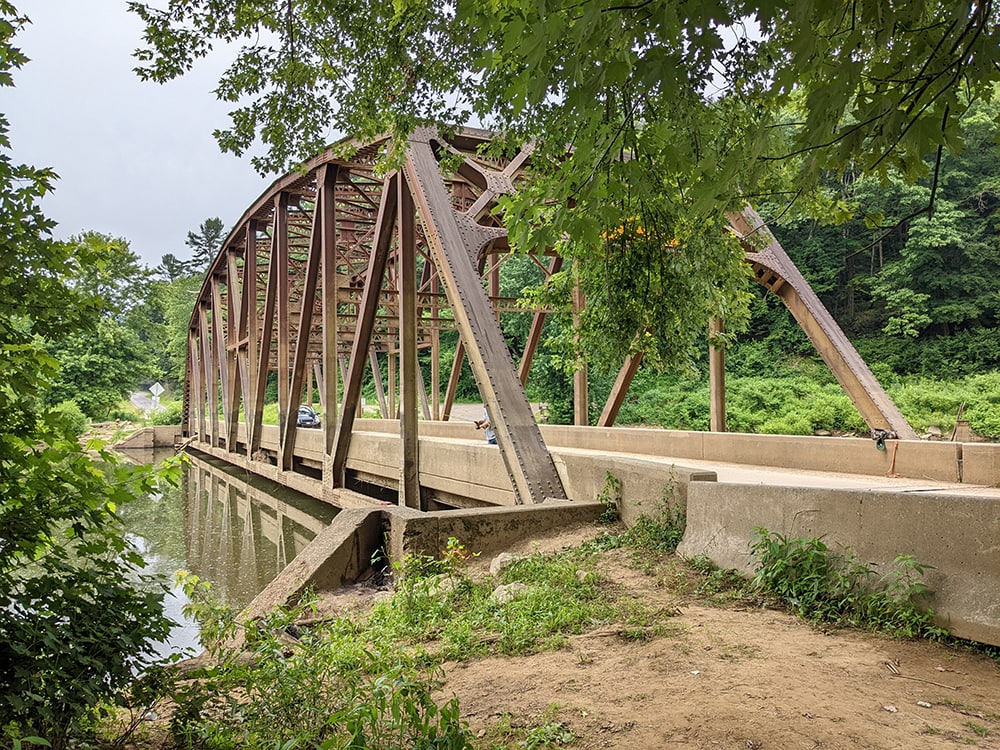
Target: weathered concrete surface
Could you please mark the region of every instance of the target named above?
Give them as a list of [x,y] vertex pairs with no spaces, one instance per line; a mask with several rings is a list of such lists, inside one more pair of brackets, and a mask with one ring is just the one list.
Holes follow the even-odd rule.
[[828,544],[853,547],[862,562],[874,563],[879,571],[889,572],[896,555],[911,554],[921,563],[934,566],[923,579],[935,591],[929,602],[941,622],[957,636],[1000,646],[1000,498],[928,492],[924,493],[765,486],[698,482],[688,485],[687,529],[678,553],[688,556],[706,555],[721,567],[750,571],[749,545],[757,525],[791,537],[809,538],[823,536]]
[[318,591],[335,589],[356,581],[370,566],[373,555],[383,547],[383,513],[377,509],[352,509],[342,511],[334,518],[333,522],[318,534],[276,577],[265,589],[258,594],[243,613],[245,618],[259,617],[278,606],[283,606],[294,600],[308,587]]
[[551,451],[567,494],[575,501],[593,501],[609,489],[608,480],[609,473],[620,482],[620,498],[618,508],[623,521],[628,525],[634,524],[642,514],[655,517],[665,508],[682,510],[686,507],[688,486],[692,482],[715,482],[716,472],[678,465],[669,460],[643,456],[616,455],[598,451],[560,448]]
[[386,553],[391,561],[400,561],[408,554],[425,554],[438,557],[446,547],[449,538],[457,538],[471,552],[492,553],[502,550],[514,542],[579,523],[594,521],[604,509],[599,503],[555,502],[508,508],[490,508],[423,513],[406,507],[384,506],[377,508],[344,510],[305,547],[251,603],[242,614],[243,620],[262,616],[274,608],[294,602],[307,587],[317,591],[333,590],[355,582],[369,568],[376,553]]
[[[1000,485],[1000,445],[938,441],[887,441],[885,451],[877,450],[874,442],[867,438],[765,435],[741,433],[719,433],[636,428],[615,428],[541,425],[542,435],[551,451],[567,448],[672,458],[679,461],[689,459],[813,471],[847,472],[881,477],[890,473],[909,478],[947,482],[969,482],[994,486]],[[420,436],[468,440],[482,439],[469,424],[459,422],[421,422]],[[357,419],[355,430],[398,434],[398,421]]]
[[141,428],[114,446],[115,450],[147,450],[157,448],[172,448],[180,444],[183,440],[181,427],[179,425],[167,426],[158,425]]
[[513,543],[578,523],[595,521],[600,515],[604,507],[599,503],[549,501],[544,503],[501,508],[482,508],[424,513],[404,508],[391,507],[386,510],[389,521],[389,550],[391,559],[400,559],[407,553],[438,555],[446,548],[449,538],[455,537],[471,551],[487,554],[501,551]]
[[[432,508],[445,504],[460,509],[425,513],[380,504],[376,499],[332,487],[317,477],[323,458],[319,431],[299,431],[294,455],[314,473],[282,472],[277,467],[199,444],[196,448],[341,507],[382,507],[388,548],[394,558],[411,551],[437,555],[453,535],[473,550],[501,549],[510,541],[576,518],[597,517],[602,507],[594,502],[604,487],[608,472],[621,481],[621,515],[630,525],[643,513],[655,514],[665,504],[686,510],[688,526],[681,552],[688,555],[706,554],[722,566],[745,568],[754,525],[803,537],[826,534],[831,542],[853,546],[864,560],[887,566],[900,552],[914,555],[920,562],[935,566],[926,579],[936,593],[931,605],[958,636],[1000,645],[1000,543],[1000,491],[994,489],[1000,476],[1000,445],[892,440],[879,452],[871,440],[544,426],[543,433],[571,502],[514,507],[510,482],[498,451],[467,423],[425,422],[421,424],[418,467],[422,489]],[[399,450],[398,421],[358,420],[346,466],[358,479],[392,489],[398,480]],[[266,454],[278,435],[274,428],[265,428],[262,445]]]

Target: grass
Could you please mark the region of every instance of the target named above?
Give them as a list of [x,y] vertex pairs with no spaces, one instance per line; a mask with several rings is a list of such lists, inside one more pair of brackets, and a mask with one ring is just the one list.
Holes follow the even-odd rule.
[[[572,636],[592,630],[626,644],[668,639],[681,654],[690,648],[687,629],[672,620],[678,609],[638,598],[603,575],[611,555],[656,578],[656,584],[679,596],[722,606],[781,603],[807,619],[882,628],[899,635],[909,628],[924,635],[938,635],[905,600],[919,598],[921,566],[906,560],[886,588],[892,595],[873,599],[880,585],[846,552],[829,550],[820,540],[793,540],[760,529],[757,545],[758,575],[754,581],[715,566],[706,558],[683,560],[672,551],[683,530],[683,517],[673,506],[669,486],[652,514],[629,530],[609,526],[591,542],[556,553],[538,553],[516,560],[495,580],[471,569],[475,557],[456,539],[438,556],[411,555],[393,567],[394,593],[367,610],[350,616],[315,618],[308,596],[298,608],[278,611],[246,627],[247,654],[224,645],[236,626],[234,618],[209,600],[197,579],[190,580],[189,593],[219,665],[204,669],[200,681],[166,686],[179,706],[170,724],[174,742],[181,748],[367,747],[376,750],[394,748],[407,736],[406,747],[490,750],[573,746],[576,739],[556,706],[539,715],[503,715],[473,737],[462,719],[457,699],[439,699],[444,661],[467,661],[493,656],[524,656],[564,647]],[[713,654],[726,662],[756,657],[756,646],[717,642]],[[970,720],[965,729],[977,736],[991,728]],[[903,620],[885,609],[886,600],[903,606]],[[514,587],[511,598],[497,598],[496,586]],[[832,600],[815,593],[828,588]],[[876,615],[865,621],[856,612]],[[591,657],[580,653],[581,665]]]

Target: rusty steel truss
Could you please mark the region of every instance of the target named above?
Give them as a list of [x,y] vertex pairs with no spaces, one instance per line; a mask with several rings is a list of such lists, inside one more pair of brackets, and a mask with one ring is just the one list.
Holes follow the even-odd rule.
[[[401,168],[379,177],[375,163],[385,142],[339,144],[298,171],[277,180],[241,217],[209,269],[190,321],[183,428],[190,439],[284,471],[293,470],[297,409],[304,396],[318,390],[323,419],[323,481],[328,486],[343,486],[349,446],[366,373],[371,371],[382,417],[400,419],[401,450],[398,495],[400,504],[422,508],[417,465],[418,420],[449,418],[464,360],[469,362],[494,430],[517,503],[534,503],[566,496],[523,389],[546,317],[545,311],[523,312],[533,318],[524,352],[515,365],[499,325],[500,312],[517,310],[513,300],[500,296],[500,274],[509,255],[506,232],[494,212],[498,196],[514,191],[514,181],[530,156],[529,147],[504,160],[483,156],[480,148],[492,138],[486,131],[464,130],[448,137],[424,128],[410,138]],[[911,429],[758,216],[749,209],[729,218],[733,229],[743,240],[757,280],[782,298],[831,368],[870,426],[913,437]],[[599,420],[602,425],[612,425],[640,358],[628,357]],[[278,444],[262,451],[263,411],[269,386],[277,390]],[[447,378],[439,371],[441,333],[458,330],[458,345]],[[560,270],[562,259],[550,251],[531,257],[547,276]],[[586,379],[575,378],[578,423],[586,418]],[[430,383],[426,383],[418,363],[421,352],[430,358]],[[722,429],[721,400],[713,397],[713,425]]]

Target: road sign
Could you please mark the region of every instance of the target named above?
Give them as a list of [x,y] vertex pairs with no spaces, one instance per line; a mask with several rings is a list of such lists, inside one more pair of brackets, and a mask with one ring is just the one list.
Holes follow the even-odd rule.
[[157,397],[161,395],[165,390],[162,385],[158,381],[151,386],[150,391],[153,396]]

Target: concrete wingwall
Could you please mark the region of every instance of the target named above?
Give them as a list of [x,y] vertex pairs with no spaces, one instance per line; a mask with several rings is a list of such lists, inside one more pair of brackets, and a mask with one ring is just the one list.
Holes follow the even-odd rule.
[[934,591],[928,601],[941,624],[960,637],[1000,646],[1000,502],[996,498],[939,493],[781,487],[714,483],[693,483],[687,487],[687,529],[678,552],[688,557],[705,555],[719,566],[751,572],[749,548],[756,526],[797,538],[823,537],[827,545],[852,547],[862,562],[874,564],[879,573],[888,574],[897,555],[912,554],[920,563],[934,567],[925,573],[924,582]]

